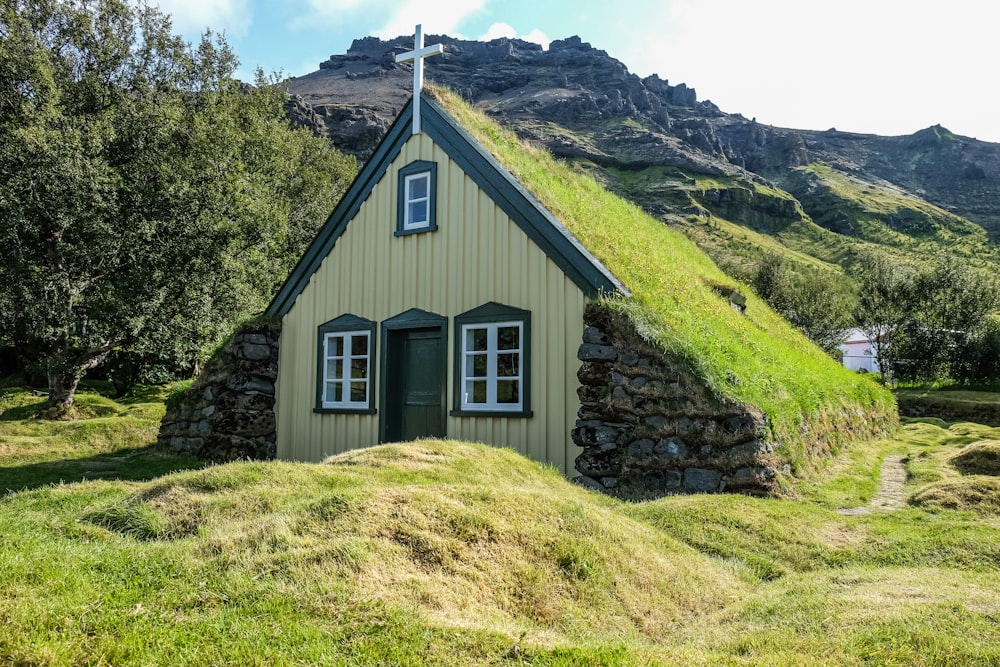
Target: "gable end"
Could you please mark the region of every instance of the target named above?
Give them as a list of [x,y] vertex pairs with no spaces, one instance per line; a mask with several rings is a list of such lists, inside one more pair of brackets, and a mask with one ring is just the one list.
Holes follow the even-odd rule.
[[[431,98],[422,95],[422,122],[428,135],[588,297],[610,294],[630,295],[628,289],[595,257],[491,155]],[[317,270],[410,137],[413,102],[412,97],[389,130],[386,136],[329,217],[266,310],[266,315],[279,318],[288,313]]]

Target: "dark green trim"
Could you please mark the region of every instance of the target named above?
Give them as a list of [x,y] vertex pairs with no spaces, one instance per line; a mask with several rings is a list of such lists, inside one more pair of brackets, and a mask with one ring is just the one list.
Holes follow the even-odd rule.
[[368,409],[352,409],[330,408],[313,408],[312,412],[316,414],[355,414],[374,415],[379,412],[374,408]]
[[[422,123],[426,132],[574,282],[587,296],[594,297],[602,293],[629,295],[629,291],[491,155],[486,151],[433,100],[424,94],[421,106]],[[287,313],[370,193],[411,136],[412,99],[404,108],[386,135],[274,298],[266,311],[266,315],[281,318]]]
[[[449,415],[459,417],[483,417],[528,418],[534,416],[531,407],[531,312],[495,302],[489,302],[454,317],[453,378],[453,408]],[[463,409],[461,397],[463,384],[462,369],[463,346],[462,327],[469,324],[487,324],[507,321],[520,321],[522,325],[522,369],[521,390],[522,400],[521,411],[480,411]]]
[[603,294],[631,295],[626,287],[595,257],[487,151],[431,98],[423,96],[421,102],[421,121],[423,129],[462,169],[546,254],[590,298]]
[[391,333],[410,329],[439,329],[443,351],[441,376],[442,380],[442,392],[441,399],[443,423],[447,426],[447,381],[448,317],[414,308],[381,322],[381,340],[383,353],[380,365],[379,384],[379,401],[383,408],[379,421],[379,443],[385,442],[386,435],[386,421],[389,417],[387,407],[387,386],[390,369],[389,364],[395,360],[389,359],[389,337]]
[[[376,322],[350,314],[344,314],[317,327],[316,384],[316,398],[313,412],[320,414],[376,414],[376,410],[374,402],[374,370],[376,359]],[[323,406],[323,397],[325,370],[324,339],[327,334],[350,331],[369,331],[369,378],[368,406],[364,408],[332,408]]]
[[280,289],[264,313],[269,316],[282,317],[289,312],[298,296],[308,284],[312,276],[332,249],[373,189],[383,176],[406,142],[411,136],[412,100],[406,104],[369,160],[361,170]]
[[[437,178],[437,163],[423,160],[417,160],[398,170],[397,201],[397,216],[395,236],[402,236],[428,232],[436,230]],[[403,228],[406,210],[405,185],[406,177],[423,173],[429,173],[428,194],[428,225],[417,229],[406,230]]]
[[530,410],[524,411],[474,411],[453,409],[448,414],[453,417],[474,418],[532,418],[534,413]]

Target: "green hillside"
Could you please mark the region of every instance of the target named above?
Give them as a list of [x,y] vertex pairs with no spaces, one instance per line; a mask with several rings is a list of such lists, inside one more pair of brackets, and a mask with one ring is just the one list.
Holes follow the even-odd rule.
[[606,305],[627,314],[639,331],[685,365],[719,397],[756,408],[768,417],[774,438],[793,465],[803,465],[811,451],[824,450],[839,439],[870,435],[895,424],[895,406],[891,396],[872,381],[843,369],[752,294],[748,294],[746,311],[741,314],[719,295],[722,289],[747,290],[725,274],[683,234],[654,219],[637,206],[609,193],[592,179],[554,160],[547,152],[525,144],[447,91],[436,89],[435,96],[459,122],[632,291],[632,298],[611,301]]

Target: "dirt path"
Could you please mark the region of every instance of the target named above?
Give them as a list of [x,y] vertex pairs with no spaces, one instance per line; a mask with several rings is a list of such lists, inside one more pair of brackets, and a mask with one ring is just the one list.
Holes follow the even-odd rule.
[[903,462],[903,456],[899,455],[885,457],[881,468],[879,489],[875,496],[867,507],[862,507],[836,510],[840,514],[854,516],[867,515],[874,511],[889,511],[904,508],[906,501],[906,494],[903,489],[907,478]]

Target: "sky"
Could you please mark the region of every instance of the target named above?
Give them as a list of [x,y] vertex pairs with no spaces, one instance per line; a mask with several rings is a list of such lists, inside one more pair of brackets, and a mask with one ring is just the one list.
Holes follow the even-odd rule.
[[699,100],[711,100],[723,110],[779,127],[905,135],[938,123],[957,134],[1000,143],[1000,37],[997,32],[1000,5],[984,0],[617,0],[280,0],[150,0],[173,18],[174,30],[194,42],[207,27],[224,35],[242,63],[238,75],[250,81],[255,67],[299,76],[313,71],[332,54],[344,54],[355,38],[373,35],[384,39],[413,34],[415,24],[422,23],[424,35],[445,34],[458,38],[484,40],[514,36],[541,44],[575,35],[623,62],[630,71],[643,77],[655,73],[672,84],[684,83],[697,90]]

